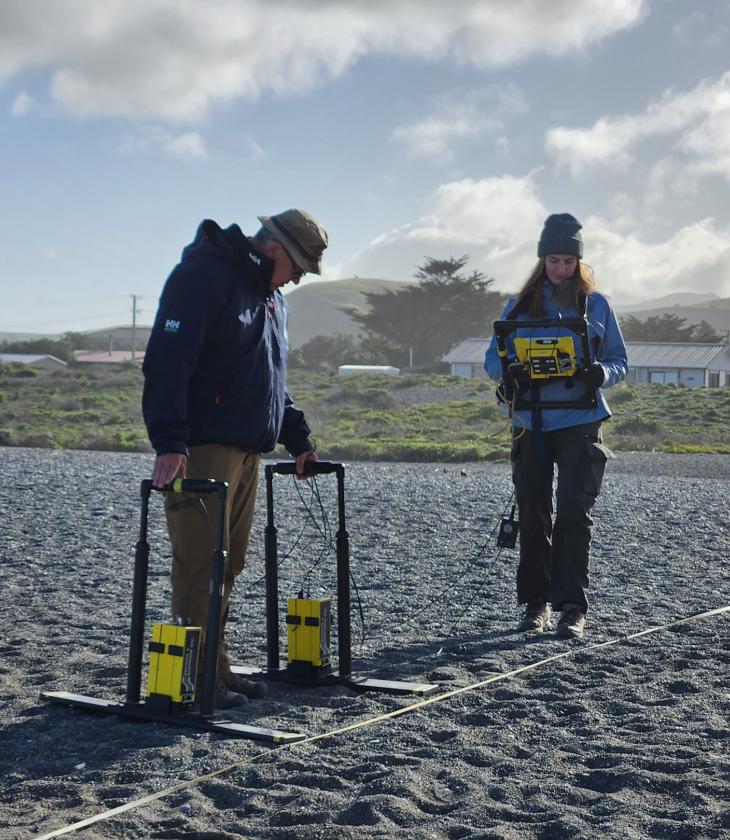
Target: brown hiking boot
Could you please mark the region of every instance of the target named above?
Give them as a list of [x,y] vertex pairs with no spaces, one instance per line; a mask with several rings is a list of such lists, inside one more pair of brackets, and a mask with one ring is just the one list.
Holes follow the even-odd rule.
[[567,603],[563,605],[562,615],[558,623],[556,631],[556,635],[562,638],[580,638],[583,636],[586,618],[585,614],[579,606],[575,604]]
[[268,686],[263,682],[258,682],[247,679],[239,674],[229,672],[226,676],[227,686],[229,690],[249,699],[260,699],[268,695]]
[[541,632],[550,629],[551,608],[544,599],[538,598],[529,601],[517,626],[518,631],[536,631]]

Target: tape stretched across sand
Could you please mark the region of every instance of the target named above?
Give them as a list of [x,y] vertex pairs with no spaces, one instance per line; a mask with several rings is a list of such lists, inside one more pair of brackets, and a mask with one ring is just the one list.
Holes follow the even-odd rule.
[[217,770],[129,802],[56,830],[38,836],[35,840],[50,840],[141,807],[227,774],[285,749],[292,749],[349,733],[447,700],[458,695],[477,690],[493,683],[511,679],[561,659],[609,647],[675,627],[682,624],[719,615],[730,611],[730,604],[696,614],[608,641],[573,648],[506,672],[493,675],[485,679],[420,700],[406,706],[295,742],[282,745],[226,766]]

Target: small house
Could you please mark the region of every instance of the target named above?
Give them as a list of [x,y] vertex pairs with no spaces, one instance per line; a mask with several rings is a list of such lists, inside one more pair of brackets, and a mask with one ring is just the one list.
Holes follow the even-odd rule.
[[730,351],[727,345],[718,343],[632,342],[627,342],[629,362],[629,371],[627,381],[637,383],[671,384],[684,386],[688,388],[730,386]]
[[460,376],[468,379],[487,376],[484,366],[485,353],[491,341],[491,337],[471,338],[466,339],[443,356],[442,360],[449,364],[449,371],[452,376]]
[[106,365],[119,365],[125,363],[134,362],[138,365],[142,364],[145,355],[143,351],[136,351],[133,357],[132,350],[90,351],[92,350],[74,350],[75,362],[81,364]]
[[5,364],[19,364],[35,368],[46,370],[55,370],[67,368],[66,362],[54,356],[46,354],[0,353],[0,363]]
[[343,376],[361,374],[381,374],[392,376],[396,376],[400,375],[400,369],[392,366],[376,365],[359,365],[352,364],[348,365],[340,365],[338,368],[338,374]]

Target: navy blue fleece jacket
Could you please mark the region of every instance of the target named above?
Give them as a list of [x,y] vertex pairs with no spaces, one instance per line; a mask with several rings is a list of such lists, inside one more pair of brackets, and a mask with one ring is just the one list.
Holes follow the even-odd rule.
[[287,358],[286,307],[282,293],[270,290],[274,262],[255,249],[236,224],[224,230],[208,219],[200,224],[194,241],[184,249],[180,263],[173,269],[165,284],[144,360],[143,414],[151,443],[158,454],[186,453],[188,446],[213,443],[235,446],[249,452],[269,452],[280,441],[293,456],[313,448],[303,413],[293,407],[285,386]]

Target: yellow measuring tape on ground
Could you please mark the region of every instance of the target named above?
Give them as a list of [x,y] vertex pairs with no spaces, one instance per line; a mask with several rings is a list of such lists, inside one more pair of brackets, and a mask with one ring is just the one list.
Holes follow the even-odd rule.
[[608,641],[573,648],[507,672],[496,674],[477,682],[429,697],[392,711],[310,737],[300,741],[282,745],[226,766],[210,773],[180,783],[171,787],[126,803],[75,823],[39,836],[34,840],[50,840],[141,807],[224,775],[284,749],[293,749],[358,730],[444,701],[461,694],[477,690],[493,683],[511,679],[555,661],[575,655],[612,646],[671,628],[685,623],[715,616],[730,611],[730,604],[726,606],[703,612]]

